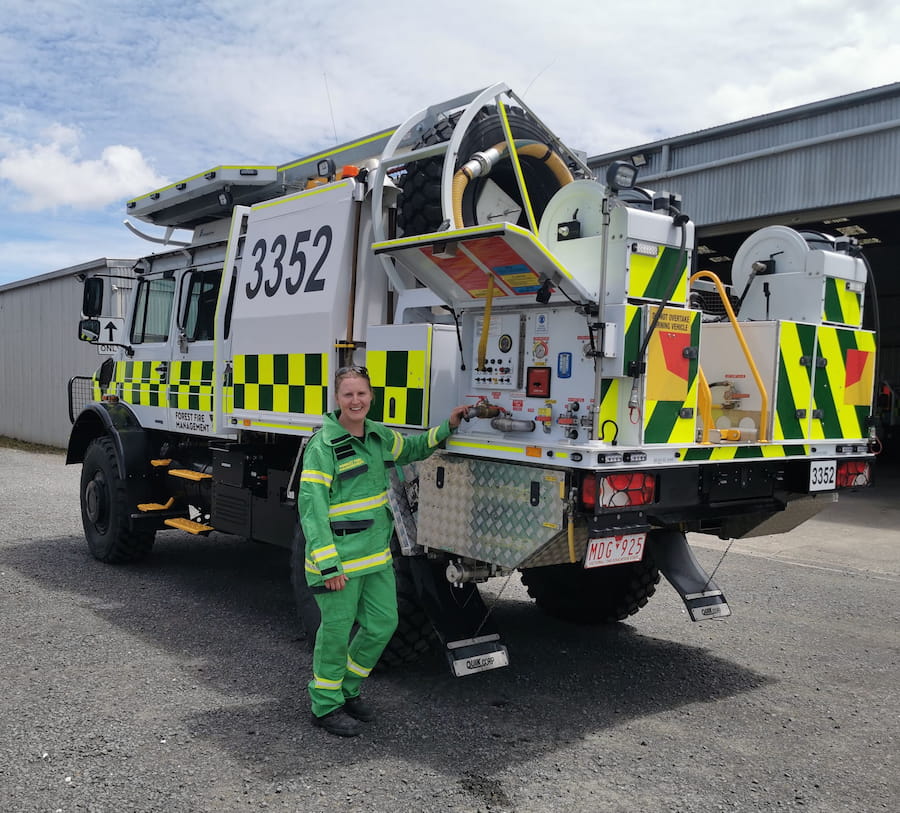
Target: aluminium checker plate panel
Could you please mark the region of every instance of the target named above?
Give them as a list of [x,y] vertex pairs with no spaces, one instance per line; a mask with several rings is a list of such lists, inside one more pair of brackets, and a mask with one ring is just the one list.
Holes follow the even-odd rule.
[[419,477],[418,542],[424,546],[511,568],[516,567],[560,533],[565,527],[566,476],[564,472],[539,466],[521,465],[451,456],[438,452],[427,460],[416,464]]

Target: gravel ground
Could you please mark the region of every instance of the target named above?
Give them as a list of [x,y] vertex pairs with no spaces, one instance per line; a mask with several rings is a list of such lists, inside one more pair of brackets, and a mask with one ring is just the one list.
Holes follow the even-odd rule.
[[[217,534],[198,540],[175,531],[160,534],[151,559],[137,566],[106,566],[91,560],[82,537],[77,497],[79,471],[56,456],[0,448],[0,810],[5,811],[438,811],[695,811],[740,810],[876,811],[896,809],[900,731],[900,597],[897,480],[840,502],[797,534],[757,547],[745,542],[731,548],[716,576],[735,613],[728,621],[690,623],[676,594],[666,584],[632,621],[609,630],[570,626],[546,619],[531,605],[514,576],[493,609],[510,650],[510,668],[455,680],[438,658],[401,672],[375,676],[366,689],[381,715],[358,740],[341,740],[309,726],[305,687],[311,661],[294,623],[286,552]],[[724,546],[699,538],[698,557],[712,569]],[[492,581],[486,591],[490,600],[504,585]]]

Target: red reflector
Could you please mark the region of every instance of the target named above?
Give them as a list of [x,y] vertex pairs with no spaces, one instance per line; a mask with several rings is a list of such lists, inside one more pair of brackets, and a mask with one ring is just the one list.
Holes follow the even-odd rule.
[[837,464],[836,485],[839,488],[868,486],[870,483],[870,467],[868,463],[863,461],[842,461]]
[[600,478],[601,484],[599,499],[599,505],[605,508],[635,506],[648,504],[653,500],[655,489],[655,475],[641,472],[629,472],[611,475]]
[[581,491],[581,498],[582,502],[585,507],[593,509],[596,505],[597,487],[596,478],[592,475],[587,475],[582,482]]

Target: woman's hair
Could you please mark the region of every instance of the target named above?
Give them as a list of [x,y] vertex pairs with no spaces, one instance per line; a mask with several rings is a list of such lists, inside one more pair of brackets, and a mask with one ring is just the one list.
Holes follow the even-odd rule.
[[343,379],[353,377],[363,378],[371,390],[371,382],[367,368],[363,366],[353,365],[339,367],[335,374],[334,381],[335,394],[339,390],[340,384]]

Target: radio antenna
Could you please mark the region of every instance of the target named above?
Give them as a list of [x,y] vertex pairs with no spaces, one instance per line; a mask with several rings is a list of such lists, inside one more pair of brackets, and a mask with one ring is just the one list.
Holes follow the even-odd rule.
[[335,122],[334,114],[330,92],[327,76],[327,73],[322,72],[324,80],[331,118],[335,145],[337,145],[338,141]]

